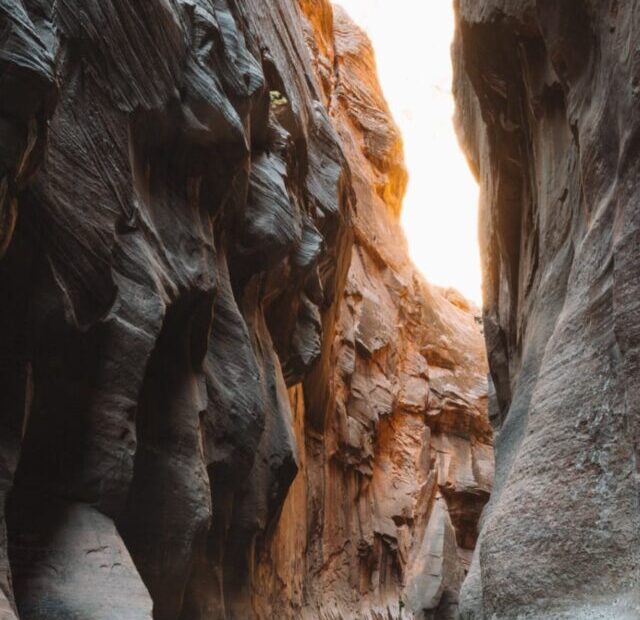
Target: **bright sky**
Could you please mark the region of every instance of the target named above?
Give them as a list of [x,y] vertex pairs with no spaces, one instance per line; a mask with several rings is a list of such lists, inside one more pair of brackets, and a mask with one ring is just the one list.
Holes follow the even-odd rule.
[[430,282],[442,286],[452,286],[480,305],[481,301],[481,281],[477,231],[478,187],[460,150],[452,123],[454,105],[451,91],[452,73],[450,47],[454,31],[453,0],[336,0],[368,33],[374,45],[381,84],[395,118],[402,131],[405,147],[405,157],[410,177],[408,190],[404,203],[402,220],[414,262]]

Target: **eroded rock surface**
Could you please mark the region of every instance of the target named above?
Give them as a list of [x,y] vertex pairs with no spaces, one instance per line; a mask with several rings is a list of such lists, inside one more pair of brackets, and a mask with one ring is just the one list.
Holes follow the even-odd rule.
[[428,285],[409,261],[405,240],[397,219],[406,181],[400,136],[378,86],[373,53],[368,39],[340,8],[335,8],[331,17],[318,10],[307,9],[307,35],[315,60],[315,68],[350,166],[357,202],[353,217],[354,239],[345,291],[342,295],[328,371],[333,398],[324,406],[318,400],[317,372],[312,374],[294,396],[297,437],[304,450],[301,471],[284,506],[281,520],[271,543],[262,557],[256,605],[261,618],[347,619],[457,618],[458,589],[466,572],[476,540],[479,515],[488,498],[493,478],[492,434],[488,420],[485,355],[475,309],[453,291],[444,291]]
[[477,535],[477,519],[492,484],[491,435],[486,414],[485,361],[473,310],[454,293],[428,287],[410,265],[397,219],[405,184],[401,142],[376,81],[372,52],[361,32],[326,2],[243,0],[0,0],[0,307],[0,619],[5,620],[209,620],[262,618],[447,617],[455,613],[457,591]]
[[473,568],[463,590],[463,618],[521,618],[551,619],[640,618],[640,489],[638,471],[640,304],[639,112],[640,59],[637,38],[640,21],[639,2],[515,0],[458,1],[458,33],[454,52],[460,135],[483,188],[481,225],[485,279],[485,330],[496,399],[490,408],[499,432],[496,441],[496,488],[485,516]]

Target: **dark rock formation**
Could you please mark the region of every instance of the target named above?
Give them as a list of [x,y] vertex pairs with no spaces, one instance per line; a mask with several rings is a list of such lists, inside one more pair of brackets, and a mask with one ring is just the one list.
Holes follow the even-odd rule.
[[2,0],[0,4],[0,23],[2,27],[0,42],[0,259],[4,254],[11,239],[17,218],[17,195],[39,162],[42,154],[46,118],[55,95],[54,76],[54,64],[51,51],[45,42],[46,30],[25,9],[21,2]]
[[359,32],[327,3],[284,0],[0,0],[0,361],[0,515],[0,611],[1,620],[199,620],[297,617],[299,612],[336,618],[356,613],[401,617],[400,602],[417,617],[454,610],[467,555],[475,543],[477,518],[491,485],[491,436],[485,412],[484,359],[472,311],[456,295],[429,288],[409,264],[397,221],[405,180],[399,138],[376,82],[371,50]]
[[640,488],[637,462],[639,439],[640,306],[639,109],[640,59],[637,34],[640,27],[640,4],[634,1],[460,0],[458,4],[458,35],[454,51],[460,134],[482,186],[481,224],[485,278],[485,330],[495,395],[491,413],[499,432],[496,442],[496,489],[485,516],[473,568],[463,590],[463,618],[610,619],[640,617]]

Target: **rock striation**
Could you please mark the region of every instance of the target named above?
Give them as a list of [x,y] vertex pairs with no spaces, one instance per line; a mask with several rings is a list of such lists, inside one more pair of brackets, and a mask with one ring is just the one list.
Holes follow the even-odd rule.
[[492,437],[487,415],[486,364],[474,310],[454,292],[429,287],[411,266],[397,219],[406,182],[400,137],[377,84],[371,46],[344,13],[324,1],[262,0],[0,0],[0,547],[0,619],[5,620],[245,620],[251,618],[455,618],[458,590],[477,536],[477,522],[492,483]]
[[484,325],[495,395],[490,414],[499,431],[496,438],[496,487],[483,521],[472,569],[462,591],[463,618],[607,619],[640,617],[640,489],[638,471],[638,383],[640,343],[640,221],[638,172],[640,59],[637,39],[640,17],[638,2],[515,0],[457,1],[457,38],[454,48],[459,133],[482,188],[481,229],[485,278]]

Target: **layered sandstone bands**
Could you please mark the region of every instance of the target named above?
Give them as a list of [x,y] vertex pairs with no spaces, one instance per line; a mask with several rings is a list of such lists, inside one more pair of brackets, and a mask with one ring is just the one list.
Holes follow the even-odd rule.
[[455,618],[457,596],[477,535],[477,521],[492,484],[492,440],[486,412],[485,359],[474,310],[454,293],[429,287],[411,267],[397,219],[406,181],[401,141],[379,89],[370,44],[347,17],[324,2],[195,0],[88,1],[0,0],[2,90],[0,94],[0,246],[5,254],[0,263],[0,492],[7,534],[0,539],[0,617],[12,620],[193,620],[267,618]]
[[640,614],[639,554],[638,387],[640,340],[640,210],[638,206],[638,83],[640,76],[637,36],[640,21],[637,2],[459,0],[458,4],[458,35],[454,53],[460,134],[482,186],[482,231],[485,279],[485,329],[495,393],[492,414],[500,428],[496,441],[496,488],[485,516],[473,568],[463,590],[463,618],[527,618],[546,619],[637,618]]

